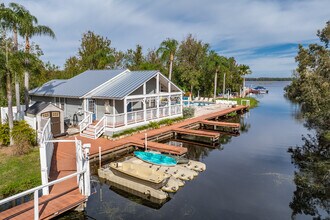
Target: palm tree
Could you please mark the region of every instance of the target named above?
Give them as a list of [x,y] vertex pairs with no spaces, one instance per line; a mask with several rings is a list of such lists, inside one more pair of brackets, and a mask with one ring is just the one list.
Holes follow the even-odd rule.
[[[41,35],[49,36],[54,39],[55,35],[53,31],[50,27],[42,25],[38,25],[38,21],[36,17],[32,15],[27,11],[27,13],[24,13],[24,18],[22,23],[19,29],[20,34],[25,38],[25,52],[29,54],[30,52],[30,38],[37,35],[38,36],[43,36]],[[26,110],[29,106],[29,97],[28,93],[29,87],[29,73],[25,70],[24,77],[24,88],[25,92],[24,95]],[[29,62],[27,58],[25,62],[27,66]]]
[[[5,51],[4,60],[1,61],[2,67],[3,68],[0,68],[5,76],[6,80],[6,92],[8,107],[8,121],[10,132],[10,134],[13,128],[13,114],[12,97],[11,80],[11,76],[10,72],[8,68],[8,39],[6,39],[6,35],[7,29],[10,25],[7,21],[6,18],[8,14],[8,13],[3,3],[0,6],[0,24],[3,31],[4,36],[2,40],[5,41]],[[13,140],[11,134],[10,136],[10,145],[14,144],[13,143]]]
[[[7,29],[13,32],[13,43],[14,43],[13,47],[13,51],[16,52],[18,51],[18,31],[24,19],[26,13],[28,13],[28,12],[23,6],[16,3],[9,3],[9,8],[5,8],[5,7],[1,8],[1,14],[6,24]],[[14,75],[15,83],[15,92],[16,100],[17,112],[17,116],[20,117],[21,108],[20,107],[20,92],[19,77],[16,71]]]
[[172,70],[174,57],[177,50],[178,42],[174,39],[167,38],[167,39],[160,44],[160,48],[156,51],[161,53],[161,58],[164,60],[168,60],[169,58],[169,80],[171,80],[172,74]]
[[243,78],[243,88],[242,97],[245,97],[246,93],[245,95],[245,75],[249,74],[253,73],[252,72],[249,66],[247,65],[241,64],[243,65],[239,65],[239,71],[241,76],[242,74]]

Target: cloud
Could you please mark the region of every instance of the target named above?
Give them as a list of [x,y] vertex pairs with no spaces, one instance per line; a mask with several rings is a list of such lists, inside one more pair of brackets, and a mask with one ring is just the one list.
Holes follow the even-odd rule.
[[[114,0],[46,0],[24,1],[17,1],[24,5],[39,19],[39,23],[50,26],[55,32],[57,37],[55,41],[45,37],[38,37],[33,39],[43,48],[45,54],[43,59],[62,66],[68,57],[76,54],[83,33],[90,30],[107,37],[112,40],[112,45],[121,50],[132,48],[137,44],[143,45],[144,49],[157,47],[161,41],[168,37],[182,40],[187,34],[191,33],[205,42],[210,43],[211,47],[221,54],[235,54],[237,60],[251,66],[254,72],[265,71],[265,74],[289,74],[291,69],[295,67],[294,60],[295,51],[291,51],[291,54],[286,53],[287,47],[282,48],[287,57],[281,57],[281,50],[273,54],[271,50],[262,52],[257,50],[280,45],[288,45],[316,41],[315,31],[322,28],[329,17],[330,1],[326,0],[313,1],[305,0],[272,1],[268,0],[241,0],[231,1],[207,0],[203,1],[193,0],[164,0],[160,1],[148,0],[135,1],[131,0],[124,1]],[[269,64],[269,68],[265,68],[265,63]],[[256,56],[263,53],[263,56]]]

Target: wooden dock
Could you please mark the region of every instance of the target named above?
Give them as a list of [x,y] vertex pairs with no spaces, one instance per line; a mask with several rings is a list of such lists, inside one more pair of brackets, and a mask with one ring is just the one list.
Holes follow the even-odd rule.
[[[81,140],[83,144],[91,143],[90,158],[97,158],[101,146],[101,153],[104,155],[128,148],[130,146],[138,146],[144,148],[144,143],[145,133],[150,137],[168,133],[176,132],[182,134],[209,137],[214,139],[220,137],[220,132],[209,131],[205,130],[195,130],[183,128],[190,125],[203,122],[205,120],[213,120],[232,112],[245,111],[248,107],[244,106],[237,106],[234,108],[230,108],[209,114],[190,119],[171,125],[148,131],[143,133],[139,133],[117,140],[110,140],[103,138],[99,138],[95,140],[79,136],[76,136],[77,139]],[[87,198],[79,193],[77,182],[77,178],[72,178],[53,186],[50,190],[50,195],[39,197],[39,207],[40,219],[51,219],[68,210],[72,209],[85,202]],[[51,180],[55,180],[76,172],[75,147],[73,143],[65,143],[61,142],[55,146],[53,155],[50,176]],[[0,213],[0,219],[33,219],[33,200],[14,207]],[[183,147],[178,147],[160,143],[148,141],[148,148],[157,151],[180,155],[185,154],[188,150]],[[68,137],[67,140],[71,140],[76,137]],[[229,125],[222,122],[222,126]]]
[[237,128],[241,127],[240,126],[240,124],[238,123],[222,122],[218,121],[206,120],[202,120],[198,122],[198,123],[206,125],[210,125],[222,127]]
[[[182,155],[186,153],[187,153],[187,148],[174,146],[166,144],[149,141],[147,143],[147,148],[153,150],[167,153],[175,155]],[[145,148],[145,146],[144,141],[140,141],[138,144],[137,141],[135,145],[139,147]]]
[[210,131],[206,130],[197,130],[191,129],[179,128],[175,128],[177,129],[173,129],[173,133],[174,132],[178,134],[181,134],[197,136],[204,137],[213,138],[213,139],[221,137],[219,132]]

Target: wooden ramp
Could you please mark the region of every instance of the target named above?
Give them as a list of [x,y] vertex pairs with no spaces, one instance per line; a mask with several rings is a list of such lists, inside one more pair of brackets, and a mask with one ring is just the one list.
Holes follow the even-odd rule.
[[[161,143],[154,142],[150,141],[148,141],[147,144],[147,148],[153,150],[162,152],[177,155],[182,155],[186,153],[187,152],[187,148],[174,146]],[[144,141],[139,141],[134,143],[136,146],[145,148],[145,146]]]
[[[86,201],[87,198],[79,193],[78,187],[73,187],[59,194],[56,193],[52,194],[52,193],[46,196],[42,196],[39,200],[39,219],[50,219],[69,210],[78,206],[82,203]],[[0,219],[15,219],[19,220],[24,219],[34,219],[34,200],[27,202],[7,210],[0,213]],[[76,181],[76,177],[72,178],[77,182]]]
[[201,124],[212,125],[222,127],[237,128],[241,127],[240,126],[240,124],[238,123],[223,122],[217,121],[204,120],[200,120],[199,123]]
[[[50,194],[39,198],[39,219],[51,219],[64,212],[74,208],[85,202],[88,199],[79,192],[77,181],[77,177],[74,177],[61,182],[54,185],[50,188]],[[54,145],[54,150],[50,174],[50,181],[52,181],[66,176],[75,173],[76,171],[75,147],[73,143],[58,143]],[[4,211],[0,213],[0,219],[22,219],[26,220],[30,219],[34,219],[34,201],[32,200]]]
[[220,137],[220,133],[218,132],[203,130],[197,130],[181,128],[176,128],[172,131],[175,132],[179,134],[191,135],[196,136],[206,137],[213,138],[218,138]]

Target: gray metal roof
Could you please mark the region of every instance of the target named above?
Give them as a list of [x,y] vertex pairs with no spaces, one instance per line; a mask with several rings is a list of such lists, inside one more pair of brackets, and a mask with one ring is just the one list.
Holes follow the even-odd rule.
[[66,80],[53,80],[44,84],[44,85],[38,88],[34,89],[30,91],[30,95],[42,96],[61,97],[81,97],[104,83],[112,79],[117,76],[126,70],[88,70],[70,79]]
[[115,79],[108,85],[104,88],[96,92],[91,95],[93,98],[105,98],[122,99],[140,87],[145,82],[157,75],[158,71],[129,71],[131,72],[126,72],[119,77]]

